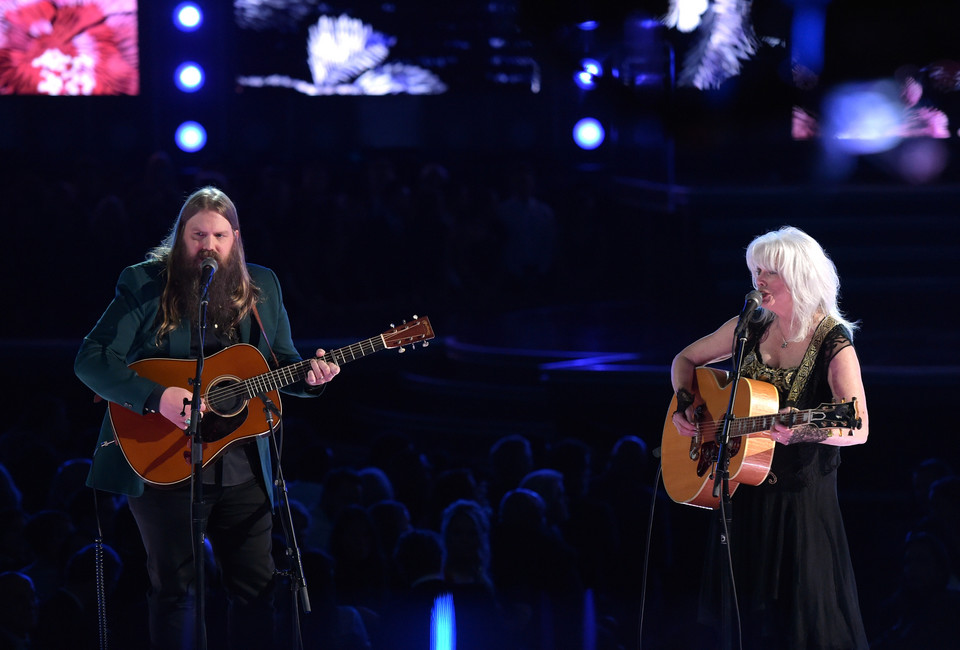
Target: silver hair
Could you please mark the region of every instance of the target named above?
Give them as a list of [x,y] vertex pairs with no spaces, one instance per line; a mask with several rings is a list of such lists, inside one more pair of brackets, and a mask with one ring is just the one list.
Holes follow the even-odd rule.
[[[746,262],[756,289],[756,269],[761,268],[776,271],[782,278],[792,296],[794,308],[790,327],[796,334],[794,340],[801,340],[817,325],[816,316],[818,312],[831,316],[846,327],[852,336],[858,324],[848,321],[839,309],[838,302],[840,284],[835,264],[816,240],[800,229],[790,226],[784,226],[778,230],[769,232],[754,239],[746,249]],[[772,320],[773,314],[764,309],[759,319],[765,321]]]

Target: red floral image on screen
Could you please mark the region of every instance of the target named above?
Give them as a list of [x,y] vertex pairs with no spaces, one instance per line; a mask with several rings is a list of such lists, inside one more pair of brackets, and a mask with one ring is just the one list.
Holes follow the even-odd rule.
[[139,65],[136,0],[0,0],[0,94],[43,95],[135,95],[139,93]]

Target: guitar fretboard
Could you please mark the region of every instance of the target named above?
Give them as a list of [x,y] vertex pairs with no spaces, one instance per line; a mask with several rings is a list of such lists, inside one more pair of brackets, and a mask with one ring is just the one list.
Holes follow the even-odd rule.
[[[740,437],[755,433],[772,429],[776,423],[791,427],[803,424],[813,423],[815,418],[816,410],[797,411],[785,414],[773,414],[758,416],[751,416],[732,419],[730,426],[730,437]],[[699,428],[702,435],[713,437],[721,431],[723,426],[723,420],[717,420],[701,424]]]
[[[310,369],[311,359],[306,359],[285,367],[255,376],[241,382],[245,392],[244,399],[251,399],[259,395],[285,387],[305,378]],[[342,365],[361,358],[386,348],[382,334],[369,339],[327,352],[319,358],[325,361]],[[210,398],[215,399],[227,397],[226,393],[236,392],[236,386],[229,386],[219,391],[211,391]]]
[[[752,416],[734,419],[731,424],[731,436],[738,437],[772,429],[778,423],[791,427],[812,422],[814,410],[798,411],[787,414],[774,414],[759,416]],[[722,421],[717,423],[718,427],[722,427]]]

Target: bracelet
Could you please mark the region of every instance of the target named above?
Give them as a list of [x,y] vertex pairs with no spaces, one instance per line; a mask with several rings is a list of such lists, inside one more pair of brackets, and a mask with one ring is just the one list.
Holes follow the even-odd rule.
[[688,407],[694,403],[695,399],[693,394],[685,388],[682,387],[676,391],[677,407],[674,413],[684,413]]

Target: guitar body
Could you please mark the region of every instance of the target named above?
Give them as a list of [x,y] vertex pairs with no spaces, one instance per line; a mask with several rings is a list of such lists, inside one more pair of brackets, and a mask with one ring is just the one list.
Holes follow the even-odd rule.
[[[714,434],[702,434],[692,438],[679,434],[672,421],[672,416],[678,404],[674,395],[667,412],[662,437],[661,456],[663,480],[668,494],[674,502],[705,508],[719,508],[720,498],[713,496],[713,472],[718,450]],[[740,483],[757,486],[767,478],[772,461],[775,443],[765,430],[730,439],[729,490],[731,496]],[[695,390],[705,400],[697,421],[703,422],[722,422],[729,405],[731,385],[727,373],[714,368],[700,367],[695,372]],[[779,408],[779,397],[776,387],[766,382],[740,378],[733,413],[735,418],[776,413]]]
[[[241,440],[269,433],[266,415],[259,404],[250,409],[246,398],[240,390],[230,391],[232,385],[241,386],[241,381],[268,372],[269,366],[257,348],[247,344],[237,344],[209,356],[204,359],[202,398],[207,407],[200,424],[204,468],[221,455],[228,446]],[[161,486],[170,486],[188,479],[194,470],[191,455],[192,438],[159,413],[142,415],[114,403],[109,403],[109,413],[117,442],[130,466],[146,482]],[[165,386],[177,386],[193,391],[190,382],[196,372],[196,360],[154,358],[137,361],[130,366],[138,374]],[[279,390],[265,392],[279,411],[281,405]],[[215,388],[222,397],[208,399],[209,392]]]

